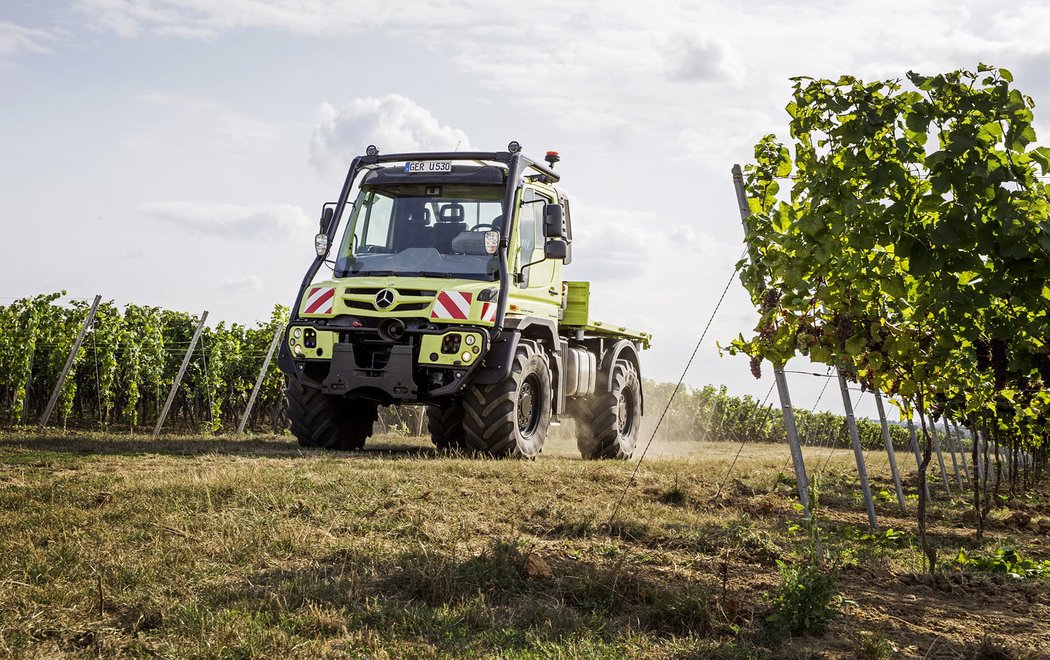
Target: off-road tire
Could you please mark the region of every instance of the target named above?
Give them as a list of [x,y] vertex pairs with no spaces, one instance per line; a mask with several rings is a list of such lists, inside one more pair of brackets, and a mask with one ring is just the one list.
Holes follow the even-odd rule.
[[551,374],[547,356],[538,343],[522,340],[517,347],[509,377],[494,385],[471,385],[467,387],[463,401],[464,416],[465,448],[491,456],[535,458],[541,451],[549,429],[552,401]]
[[439,450],[458,450],[463,448],[465,444],[464,419],[464,410],[463,403],[459,400],[450,402],[443,406],[431,405],[426,406],[427,426],[433,443]]
[[642,400],[641,384],[633,363],[623,360],[615,362],[611,391],[599,392],[592,396],[580,399],[573,403],[572,412],[575,419],[577,445],[582,457],[586,459],[629,459],[635,448],[641,425]]
[[318,447],[333,450],[359,450],[363,448],[367,438],[372,435],[374,422],[378,419],[378,404],[354,399],[346,399],[325,394],[313,388],[301,387],[296,382],[289,382],[286,387],[288,414],[292,432],[302,447]]

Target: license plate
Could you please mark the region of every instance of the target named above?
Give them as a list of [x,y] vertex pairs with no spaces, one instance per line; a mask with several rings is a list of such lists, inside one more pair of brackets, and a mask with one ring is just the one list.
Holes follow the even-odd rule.
[[452,161],[410,161],[405,164],[405,172],[410,174],[421,173],[431,174],[438,173],[451,173],[452,169]]

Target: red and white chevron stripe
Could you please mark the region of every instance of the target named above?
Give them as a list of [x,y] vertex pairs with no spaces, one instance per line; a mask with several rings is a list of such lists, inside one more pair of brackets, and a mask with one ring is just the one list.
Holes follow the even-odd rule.
[[453,291],[442,291],[435,300],[432,307],[431,318],[440,319],[467,320],[469,315],[472,298],[472,293]]
[[494,322],[496,313],[496,304],[494,303],[487,302],[482,305],[480,317],[482,321]]
[[331,314],[334,310],[334,303],[335,289],[331,287],[315,287],[308,290],[304,313],[309,314]]

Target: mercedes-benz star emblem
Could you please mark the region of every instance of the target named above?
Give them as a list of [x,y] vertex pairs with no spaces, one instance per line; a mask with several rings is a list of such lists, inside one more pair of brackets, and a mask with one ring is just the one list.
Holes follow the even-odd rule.
[[383,289],[377,293],[374,302],[375,307],[378,309],[385,309],[389,307],[394,303],[395,297],[395,292],[391,289]]

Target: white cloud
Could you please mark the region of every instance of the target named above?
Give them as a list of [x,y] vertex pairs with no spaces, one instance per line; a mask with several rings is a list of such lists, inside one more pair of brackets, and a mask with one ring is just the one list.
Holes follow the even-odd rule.
[[668,57],[671,76],[680,80],[693,82],[740,81],[746,76],[746,69],[732,47],[724,41],[704,36],[693,35],[687,36],[683,35],[671,40]]
[[123,37],[132,38],[146,34],[167,35],[187,38],[210,39],[227,32],[254,28],[277,29],[308,35],[347,35],[397,23],[409,23],[436,31],[451,25],[468,25],[476,16],[475,11],[486,7],[481,1],[431,0],[426,3],[379,3],[368,0],[226,0],[219,2],[208,0],[77,0],[76,6],[94,29],[113,32]]
[[321,171],[343,171],[354,156],[361,154],[367,145],[374,144],[383,152],[390,153],[418,151],[467,150],[471,146],[465,132],[440,123],[429,111],[408,98],[394,93],[379,97],[357,98],[339,110],[327,102],[321,105],[319,123],[313,131],[310,152],[310,162]]
[[1015,49],[1030,55],[1038,55],[1050,52],[1050,43],[1045,36],[1050,30],[1050,7],[1042,2],[1036,3],[1030,2],[1017,7],[1011,7],[1011,11],[996,13],[992,19],[992,35],[1004,47]]
[[688,270],[695,267],[699,259],[702,263],[722,262],[732,258],[735,247],[723,243],[697,227],[700,218],[690,220],[670,218],[652,211],[618,209],[593,206],[576,198],[572,203],[574,252],[571,277],[598,281],[617,280],[631,280],[644,283],[651,282],[653,277],[670,282],[680,281],[668,276],[672,269]]
[[221,290],[231,293],[261,293],[264,289],[264,285],[261,279],[253,275],[239,276],[228,279],[219,286]]
[[204,97],[156,92],[139,94],[138,101],[157,107],[157,122],[145,133],[130,136],[126,142],[131,145],[155,142],[151,139],[165,123],[179,125],[189,124],[193,128],[186,133],[204,136],[219,148],[234,151],[239,151],[264,145],[279,137],[281,133],[280,127],[255,117],[231,110],[219,103]]
[[288,205],[247,205],[212,203],[154,202],[143,205],[140,210],[147,215],[197,235],[226,238],[279,240],[294,237],[306,240],[313,222],[300,207]]
[[[1050,43],[1041,37],[1050,21],[1050,8],[1031,1],[1016,8],[984,0],[961,3],[954,0],[889,0],[875,5],[865,0],[799,3],[776,0],[753,3],[609,0],[597,8],[593,3],[538,0],[530,4],[485,2],[481,0],[431,0],[425,3],[377,3],[364,0],[79,0],[79,6],[94,26],[128,36],[148,33],[210,38],[232,31],[261,28],[315,36],[378,35],[391,41],[428,44],[438,68],[448,60],[497,97],[508,94],[548,124],[607,148],[639,143],[673,149],[679,133],[687,130],[690,144],[722,143],[730,151],[747,153],[756,138],[772,129],[766,125],[740,130],[722,124],[725,107],[744,107],[765,117],[780,116],[789,88],[786,79],[793,75],[837,76],[845,71],[864,76],[900,76],[910,68],[930,70],[974,65],[977,60],[1046,52]],[[355,135],[353,145],[340,144],[338,169],[343,169],[348,153],[357,153],[369,140]],[[689,158],[721,167],[723,154],[690,148]],[[340,136],[324,136],[322,124],[321,146],[337,143]],[[376,145],[383,138],[388,136],[376,125]],[[455,35],[437,45],[434,35]]]
[[10,22],[0,21],[0,69],[13,67],[13,60],[16,56],[26,53],[48,53],[50,49],[46,44],[52,40],[52,35],[46,31],[24,27]]

